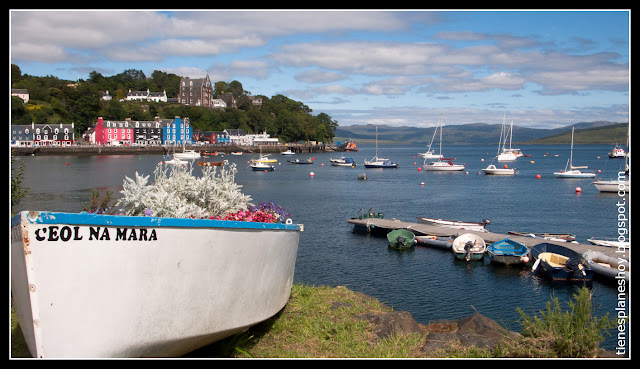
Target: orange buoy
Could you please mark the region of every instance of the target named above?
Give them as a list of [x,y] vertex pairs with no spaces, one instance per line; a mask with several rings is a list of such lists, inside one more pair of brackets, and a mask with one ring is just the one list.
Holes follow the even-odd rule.
[[310,172],[310,176],[313,177],[315,176],[314,172]]
[[508,165],[506,163],[504,166],[504,169],[508,169]]
[[68,166],[69,164],[69,162],[67,162],[64,164]]
[[580,187],[576,187],[575,191],[577,192],[581,192],[582,191]]
[[421,169],[419,166],[417,169],[420,173]]
[[537,174],[539,175],[536,175],[536,178],[541,178],[541,175]]

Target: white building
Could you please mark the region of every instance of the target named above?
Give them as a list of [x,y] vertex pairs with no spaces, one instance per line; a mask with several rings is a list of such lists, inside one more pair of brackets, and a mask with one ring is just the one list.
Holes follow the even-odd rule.
[[227,105],[225,101],[221,99],[213,99],[212,102],[214,108],[223,108],[223,109],[227,107]]
[[29,100],[29,93],[27,89],[11,89],[11,96],[15,96],[20,97],[26,104]]
[[250,145],[255,146],[270,146],[277,145],[279,141],[278,138],[272,138],[268,133],[264,132],[263,133],[257,134],[252,134],[248,135],[251,142]]
[[152,92],[148,89],[145,91],[131,91],[130,89],[127,95],[126,100],[131,101],[135,100],[140,101],[148,101],[163,102],[167,102],[166,91],[160,92]]

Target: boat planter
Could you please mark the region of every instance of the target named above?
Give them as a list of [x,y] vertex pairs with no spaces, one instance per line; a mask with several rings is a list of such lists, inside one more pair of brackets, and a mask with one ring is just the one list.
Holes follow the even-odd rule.
[[293,278],[301,225],[220,220],[98,215],[24,211],[13,217],[11,224],[11,291],[13,303],[28,349],[34,357],[96,357],[176,357],[242,331],[273,316],[284,307],[289,298]]

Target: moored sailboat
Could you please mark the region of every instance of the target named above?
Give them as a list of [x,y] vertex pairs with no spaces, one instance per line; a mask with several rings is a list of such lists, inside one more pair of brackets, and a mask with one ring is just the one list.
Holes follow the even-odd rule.
[[442,155],[442,135],[443,129],[442,114],[440,117],[440,141],[439,145],[440,147],[439,152],[439,156],[438,161],[430,162],[427,165],[427,160],[426,158],[423,164],[425,170],[430,171],[461,171],[465,169],[465,164],[454,164],[453,162],[454,158],[445,159]]
[[396,162],[392,162],[390,159],[380,158],[378,156],[378,128],[376,125],[376,155],[369,161],[365,160],[364,163],[365,168],[397,168],[398,166]]
[[584,173],[579,170],[582,169],[587,169],[589,166],[573,166],[572,158],[573,156],[574,131],[575,127],[572,127],[572,135],[571,148],[570,159],[568,160],[564,171],[556,172],[553,173],[555,177],[560,178],[591,178],[596,176],[596,174],[592,172],[586,172]]

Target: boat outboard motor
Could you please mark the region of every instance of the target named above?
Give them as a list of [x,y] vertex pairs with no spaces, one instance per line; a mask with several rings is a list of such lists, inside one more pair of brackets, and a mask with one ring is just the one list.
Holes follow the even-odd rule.
[[572,257],[574,258],[569,258],[566,262],[566,267],[570,270],[575,273],[579,271],[584,275],[586,275],[584,268],[581,261],[579,257]]
[[404,245],[406,239],[401,235],[398,235],[396,239],[399,244],[403,244]]
[[464,246],[465,254],[465,260],[468,261],[470,260],[471,249],[472,249],[474,245],[473,241],[467,241]]

